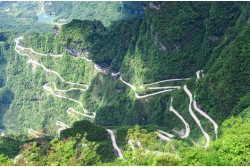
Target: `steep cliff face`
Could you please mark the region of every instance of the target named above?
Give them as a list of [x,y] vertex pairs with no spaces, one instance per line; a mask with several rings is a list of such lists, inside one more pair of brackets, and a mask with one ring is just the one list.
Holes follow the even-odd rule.
[[[237,114],[237,112],[242,110],[249,105],[248,97],[249,69],[247,65],[249,62],[248,43],[245,37],[249,36],[249,3],[221,2],[198,3],[196,2],[162,2],[160,3],[149,3],[145,10],[145,19],[141,22],[138,36],[134,35],[135,40],[131,42],[126,54],[122,59],[122,64],[119,71],[122,77],[128,82],[138,86],[144,83],[149,83],[170,78],[195,77],[195,72],[204,68],[205,77],[198,81],[196,86],[191,84],[203,108],[220,122],[231,114]],[[159,105],[154,109],[144,104],[139,104],[146,107],[143,111],[151,110],[155,112],[151,116],[147,114],[146,119],[140,121],[150,120],[157,111],[162,113],[169,107],[162,107],[165,105]],[[232,111],[235,106],[239,106],[237,110]],[[239,41],[245,44],[242,46]],[[134,105],[138,102],[132,102]],[[106,55],[104,51],[102,55]],[[106,48],[104,43],[103,48]]]
[[[221,45],[221,43],[225,43],[225,38],[231,37],[230,41],[232,41],[241,26],[247,23],[246,17],[248,11],[247,10],[245,4],[237,3],[227,3],[219,2],[209,3],[185,2],[181,3],[177,2],[163,2],[158,4],[159,8],[155,9],[149,5],[145,10],[145,18],[140,30],[140,36],[137,42],[136,49],[133,55],[137,57],[138,64],[144,68],[139,68],[136,73],[144,77],[146,81],[152,81],[159,80],[171,77],[191,77],[198,69],[210,68],[211,65],[219,55],[218,53],[217,54],[213,53],[214,48]],[[216,52],[222,52],[222,48]],[[233,27],[238,27],[236,31]],[[137,74],[136,78],[141,78]],[[152,5],[158,5],[156,3]]]
[[[166,79],[173,78],[195,77],[196,72],[203,69],[205,76],[196,82],[190,81],[188,84],[195,93],[201,107],[217,121],[220,122],[232,114],[236,114],[249,106],[249,83],[249,69],[247,64],[249,64],[249,50],[247,41],[249,26],[249,3],[234,3],[220,2],[206,3],[188,2],[184,3],[172,2],[163,2],[161,3],[154,3],[145,8],[145,19],[141,22],[138,36],[135,41],[131,43],[123,60],[120,69],[115,71],[120,71],[120,75],[128,82],[139,87],[141,84],[154,82]],[[154,122],[159,125],[165,125],[172,128],[178,125],[167,119],[172,116],[168,112],[170,95],[168,94],[161,94],[152,98],[138,100],[133,98],[133,93],[127,95],[131,100],[127,101],[125,106],[123,101],[115,106],[110,105],[111,101],[107,107],[100,107],[98,112],[96,122],[105,125],[105,121],[109,116],[117,121],[122,119],[121,123],[132,123],[146,124]],[[176,99],[174,103],[176,107],[181,113],[185,115],[184,111],[188,111],[188,99],[182,91],[170,94]],[[123,115],[115,117],[116,113]],[[123,90],[117,87],[118,92]]]

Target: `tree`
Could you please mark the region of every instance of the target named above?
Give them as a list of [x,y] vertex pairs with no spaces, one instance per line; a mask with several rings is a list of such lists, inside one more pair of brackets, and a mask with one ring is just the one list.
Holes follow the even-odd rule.
[[98,145],[97,146],[94,142],[90,142],[86,140],[86,134],[79,143],[77,141],[79,140],[79,136],[75,138],[71,138],[65,139],[61,141],[59,139],[55,138],[55,139],[51,141],[51,147],[47,156],[47,160],[46,165],[61,165],[65,166],[72,165],[81,165],[79,166],[88,165],[93,165],[100,162],[100,157],[96,152]]
[[223,134],[221,138],[213,143],[211,147],[215,150],[217,151],[217,157],[219,157],[220,163],[219,165],[229,165],[236,166],[234,165],[241,166],[246,166],[250,164],[250,133],[249,135],[250,129],[250,124],[249,122],[243,123],[243,121],[241,117],[238,118],[232,117],[231,118],[225,121],[222,125],[222,130]]
[[18,158],[16,158],[16,164],[24,166],[28,165],[59,166],[76,166],[92,165],[100,163],[100,156],[96,152],[98,145],[93,142],[86,141],[86,134],[81,140],[79,136],[74,138],[70,138],[62,140],[55,138],[49,143],[43,142],[38,142],[28,143],[22,146],[22,150]]
[[9,166],[14,165],[13,162],[13,161],[6,157],[2,154],[0,154],[0,166]]
[[179,165],[179,163],[180,159],[174,155],[167,153],[165,153],[165,154],[157,156],[156,157],[153,162],[153,165],[156,166],[174,166]]
[[200,165],[213,166],[217,165],[222,166],[246,166],[250,164],[250,133],[249,135],[250,127],[250,122],[243,123],[242,119],[241,117],[237,118],[232,117],[225,121],[222,125],[222,134],[219,139],[215,141],[211,141],[211,143],[207,150],[201,149],[203,148],[198,148],[194,146],[190,148],[186,148],[178,151],[181,156],[182,158],[182,165]]
[[44,158],[45,160],[45,155],[43,154],[43,150],[39,147],[38,143],[34,141],[35,142],[24,144],[21,148],[21,154],[18,155],[15,159],[15,164],[23,166],[32,166],[45,165]]
[[148,133],[146,129],[141,129],[138,125],[133,128],[129,129],[128,132],[127,139],[130,140],[135,148],[134,149],[130,148],[131,146],[132,145],[128,144],[128,150],[124,152],[124,157],[127,161],[117,160],[114,165],[120,164],[127,165],[144,165],[142,166],[149,165],[158,165],[156,166],[163,165],[178,165],[180,160],[176,155],[168,153],[161,152],[161,147],[160,143],[157,138],[157,134],[154,132],[149,132]]

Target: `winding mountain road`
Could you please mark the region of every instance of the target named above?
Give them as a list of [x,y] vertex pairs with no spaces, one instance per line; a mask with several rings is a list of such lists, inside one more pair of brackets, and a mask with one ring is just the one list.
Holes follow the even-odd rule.
[[170,138],[173,138],[175,136],[171,134],[161,130],[158,130],[159,133],[160,131],[160,133],[165,135]]
[[207,148],[209,145],[210,139],[209,135],[205,132],[201,125],[200,121],[199,120],[194,113],[192,109],[192,101],[193,103],[192,93],[188,90],[187,85],[184,85],[184,90],[189,97],[190,100],[189,105],[189,112],[190,114],[193,118],[201,130],[204,135],[206,139],[206,143],[204,147]]
[[28,63],[29,63],[40,66],[41,67],[48,73],[52,73],[54,74],[59,78],[60,78],[61,81],[67,84],[80,86],[85,87],[84,91],[86,91],[88,89],[88,85],[78,83],[70,82],[72,81],[67,81],[63,78],[60,76],[60,74],[54,71],[47,68],[43,65],[34,60],[30,59],[29,58]]
[[145,84],[141,85],[144,86],[142,87],[149,86],[161,83],[167,82],[180,81],[185,80],[189,80],[192,78],[181,78],[177,79],[169,79],[156,82],[154,82],[149,84]]
[[63,89],[58,89],[56,86],[55,82],[53,82],[54,88],[55,91],[60,92],[65,92],[63,93],[71,91],[78,90],[83,92],[87,90],[87,88],[83,89],[79,88],[75,88]]
[[203,111],[202,110],[198,108],[197,103],[195,100],[195,96],[194,94],[194,98],[193,105],[194,109],[207,119],[213,124],[214,128],[214,130],[216,138],[217,139],[218,135],[217,137],[218,130],[218,126],[216,122],[208,115]]
[[[28,50],[33,53],[37,55],[44,56],[58,57],[62,57],[64,55],[45,54],[34,51],[34,49],[30,48],[26,48],[20,45],[20,40],[24,38],[22,36],[15,39],[16,46],[15,47],[15,51],[19,54],[23,56],[27,56],[29,58],[27,62],[33,65],[32,71],[34,71],[38,65],[40,67],[47,73],[51,73],[55,75],[64,83],[68,84],[72,86],[77,86],[81,88],[77,88],[73,87],[68,89],[57,89],[55,82],[51,83],[46,83],[43,87],[44,90],[50,92],[53,96],[66,99],[74,102],[78,104],[82,109],[83,113],[79,112],[72,108],[68,108],[66,112],[71,115],[78,120],[81,120],[76,115],[76,114],[93,119],[95,118],[96,113],[88,112],[83,106],[82,102],[76,100],[63,95],[61,94],[71,91],[78,90],[84,92],[89,88],[88,85],[67,81],[57,72],[49,69],[42,64],[37,61],[32,59],[31,56],[26,53],[22,53],[23,51]],[[160,81],[147,84],[140,85],[138,89],[153,90],[160,90],[160,91],[143,95],[139,95],[136,91],[136,86],[133,85],[123,80],[123,79],[120,75],[119,79],[120,81],[131,88],[134,92],[137,99],[141,99],[157,95],[164,93],[173,91],[182,88],[179,86],[152,86],[154,85],[167,82],[181,81],[185,80],[189,80],[191,78],[169,79]],[[192,109],[192,103],[195,110],[200,114],[207,119],[213,124],[216,137],[217,137],[218,126],[215,121],[197,106],[197,102],[193,98],[192,93],[188,89],[186,84],[183,89],[189,97],[189,112],[192,117],[201,130],[205,137],[206,141],[205,147],[209,147],[210,138],[208,134],[204,130],[201,125],[200,120],[197,118]],[[181,115],[173,108],[172,104],[173,98],[171,98],[171,104],[169,110],[175,114],[182,121],[185,126],[185,133],[179,137],[183,138],[187,138],[190,133],[190,129],[189,125]],[[113,147],[117,152],[120,158],[124,159],[120,149],[116,144],[115,137],[112,130],[108,129],[107,130],[111,137]],[[168,133],[160,130],[158,130],[158,136],[163,140],[168,141],[175,136]],[[60,131],[64,129],[69,127],[69,126],[57,120],[56,125],[61,126],[57,131],[60,135]],[[204,77],[203,70],[200,70],[196,72],[197,81],[202,77]],[[98,72],[107,73],[106,71],[101,68],[96,64],[93,63],[94,67]],[[34,131],[33,129],[29,129],[28,133],[30,133],[38,136],[39,132]],[[94,62],[84,56],[75,58],[80,58],[85,60],[89,62]],[[133,141],[129,140],[128,142],[133,151],[134,150]],[[113,73],[112,71],[111,76],[118,76],[121,72]],[[53,83],[54,89],[50,86],[48,86]],[[136,143],[140,148],[140,144]],[[94,115],[87,115],[91,113]]]
[[[65,89],[61,90],[57,88],[55,82],[53,82],[55,91],[60,93],[65,92],[76,90],[82,91],[82,92],[87,90],[88,89],[88,85],[76,83],[70,81],[66,81],[60,74],[55,71],[51,70],[47,68],[42,64],[37,62],[37,61],[32,59],[30,55],[26,53],[21,53],[21,51],[29,50],[31,52],[38,55],[45,56],[58,57],[62,57],[62,55],[57,55],[49,54],[51,55],[40,53],[35,51],[31,48],[26,48],[22,46],[20,46],[20,40],[23,39],[23,36],[16,38],[15,41],[16,45],[15,46],[15,51],[19,54],[23,56],[27,56],[28,58],[28,63],[30,63],[33,65],[32,72],[34,72],[34,69],[38,66],[42,67],[45,71],[47,73],[51,73],[55,75],[64,83],[71,85],[83,87],[84,88],[75,88]],[[83,105],[81,102],[71,98],[58,94],[54,93],[53,89],[49,86],[48,85],[53,83],[46,83],[43,87],[43,89],[51,93],[53,96],[61,98],[67,99],[76,103],[80,105],[84,113],[79,112],[72,108],[68,108],[66,112],[74,117],[78,120],[81,120],[74,114],[78,114],[83,116],[88,117],[92,119],[95,118],[95,114],[94,112],[92,116],[86,114],[86,113],[90,113],[83,107]],[[65,129],[69,127],[69,126],[59,121],[57,121],[56,124],[57,125],[61,127],[57,130],[57,134],[61,135],[60,134],[60,131]],[[34,135],[38,137],[40,133],[33,130],[34,129],[29,129],[28,132],[29,133]],[[86,61],[90,61],[90,60],[84,57],[83,57]]]
[[76,58],[80,58],[86,60],[88,62],[93,62],[93,61],[89,59],[84,56],[80,56]]
[[[73,109],[74,108],[69,108],[67,111],[69,110],[81,115],[87,117],[94,119],[95,117],[95,113],[90,112],[86,110],[83,106],[82,102],[76,100],[68,97],[66,96],[61,95],[57,94],[54,93],[52,88],[47,85],[50,83],[46,83],[43,87],[43,89],[51,93],[53,96],[61,98],[67,99],[76,103],[80,105],[84,113],[79,112]],[[94,114],[91,116],[86,114],[89,113]]]
[[125,84],[131,88],[134,92],[136,91],[136,87],[133,85],[123,80],[121,76],[119,79]]
[[20,40],[22,36],[20,37],[15,40],[16,42],[15,50],[21,55],[26,56],[29,58],[28,61],[28,63],[42,67],[47,73],[51,73],[55,74],[58,78],[60,78],[61,81],[67,84],[74,85],[82,86],[85,87],[84,91],[88,89],[88,85],[76,83],[69,81],[67,81],[63,78],[62,78],[60,74],[55,71],[51,70],[47,68],[42,64],[41,64],[36,61],[32,59],[31,58],[28,54],[24,53],[24,54],[17,50],[19,49],[16,48],[21,48],[21,50],[25,50],[27,49],[31,51],[33,53],[38,54],[42,54],[37,52],[36,52],[31,48],[25,48],[19,45],[20,42],[18,41]]
[[75,111],[76,112],[73,108],[68,108],[66,112],[70,115],[77,119],[79,122],[80,118],[75,115]]
[[38,132],[32,129],[30,129],[29,128],[28,133],[34,135],[36,137],[40,137],[40,135],[45,136],[50,136],[47,134]]
[[[150,87],[146,89],[153,90],[166,89],[179,89],[182,87],[178,86],[167,86],[163,87]],[[141,86],[140,88],[142,88]]]
[[61,127],[67,129],[65,128],[69,128],[69,126],[64,123],[60,121],[56,121],[56,125],[61,126]]
[[[140,96],[137,92],[136,94],[136,87],[133,85],[123,80],[121,76],[120,77],[119,79],[125,84],[131,88],[135,93],[135,97],[139,99],[148,97],[163,93],[172,91],[176,89],[180,89],[180,86],[175,86],[155,87],[149,87],[146,89],[156,90],[163,89],[167,89],[165,90],[154,93],[144,95]],[[190,99],[189,110],[190,115],[191,115],[201,130],[204,135],[206,139],[206,143],[205,147],[208,147],[209,145],[210,140],[210,136],[204,131],[199,120],[194,113],[192,109],[193,98],[192,97],[192,93],[188,90],[186,84],[184,87],[184,90],[188,95]],[[181,119],[185,126],[186,127],[185,134],[180,137],[182,138],[186,138],[189,136],[190,132],[189,124],[185,121],[183,117],[173,108],[172,103],[172,98],[171,100],[171,105],[169,110],[172,112],[173,112]],[[148,84],[146,84],[142,85],[138,88],[143,89],[147,86],[151,86],[157,84],[166,82],[179,81],[184,80],[188,80],[191,78],[184,78],[180,79],[172,79],[164,80]],[[205,117],[211,121],[214,125],[216,133],[216,137],[217,135],[217,124],[204,112],[198,109],[198,112]],[[163,140],[169,141],[172,136],[168,135],[169,134],[165,132],[165,134],[163,133],[164,134],[159,133],[158,136]],[[200,76],[200,72],[203,70],[201,70],[196,73],[198,77]],[[196,110],[199,107],[195,106],[194,106]],[[194,102],[194,105],[196,105],[196,102]]]
[[111,76],[117,76],[121,73],[119,72],[115,73],[113,72],[112,71]]
[[167,92],[170,92],[174,90],[175,89],[169,89],[165,90],[153,93],[144,95],[140,95],[137,93],[135,93],[135,97],[138,99],[141,99],[149,97],[160,94]]
[[56,125],[61,127],[59,128],[58,128],[56,132],[59,137],[60,137],[60,132],[65,129],[70,127],[64,123],[60,121],[56,121]]
[[36,138],[40,137],[39,136],[39,135],[31,131],[30,130],[29,128],[28,133],[29,134],[30,134],[34,136]]
[[23,36],[21,36],[15,39],[16,47],[23,50],[29,50],[33,53],[41,56],[46,56],[59,58],[63,56],[62,54],[54,55],[56,54],[48,54],[40,53],[36,51],[32,48],[27,48],[20,45],[20,40],[24,39],[23,38]]
[[[133,85],[123,80],[121,76],[119,77],[121,78],[119,78],[122,82],[128,86],[135,92],[135,96],[137,99],[141,99],[153,96],[167,92],[170,92],[176,89],[180,89],[180,87],[178,86],[174,86],[158,87],[150,87],[146,89],[155,90],[164,89],[166,89],[158,92],[143,95],[139,95],[136,91],[136,87]],[[142,85],[138,88],[143,89],[144,87],[144,85]],[[161,81],[160,81],[156,83],[152,83],[154,84],[161,83]],[[181,80],[179,79],[171,79],[174,80]],[[169,81],[168,79],[167,81]]]
[[120,149],[117,145],[115,137],[113,131],[109,129],[106,129],[110,135],[111,136],[112,144],[114,148],[118,154],[118,156],[122,159],[124,159],[123,155]]
[[183,138],[187,138],[189,136],[190,132],[190,130],[189,125],[181,115],[174,109],[172,105],[173,99],[173,97],[171,97],[171,101],[169,111],[173,112],[179,119],[180,117],[180,119],[183,123],[185,126],[185,130],[186,128],[185,133],[185,134],[179,137]]
[[[180,86],[174,86],[154,87],[148,87],[150,86],[161,83],[185,80],[189,80],[191,78],[172,79],[164,80],[148,84],[144,84],[139,87],[141,89],[158,90],[165,89],[165,90],[154,93],[143,95],[139,95],[136,91],[136,87],[133,85],[123,80],[121,76],[119,78],[122,82],[123,83],[130,87],[135,93],[135,97],[139,99],[148,97],[163,93],[172,91],[176,89],[180,89]],[[205,137],[206,141],[205,148],[209,146],[210,138],[210,136],[205,131],[202,127],[199,119],[197,118],[192,109],[192,104],[193,102],[193,106],[196,111],[207,119],[213,124],[216,137],[217,139],[217,134],[218,126],[214,120],[208,115],[205,112],[198,108],[197,104],[195,100],[193,100],[193,96],[191,92],[188,90],[187,85],[184,86],[184,90],[188,95],[190,100],[189,107],[189,112],[201,130]],[[183,138],[187,138],[188,137],[190,133],[190,129],[189,125],[181,115],[174,109],[172,105],[172,101],[173,99],[171,97],[171,105],[169,109],[172,112],[178,116],[184,124],[186,129],[184,134],[179,137]],[[157,135],[163,140],[169,141],[173,136],[173,135],[166,133],[161,133],[165,131],[162,131],[158,130],[159,134]],[[197,80],[201,78],[200,75],[204,78],[203,70],[200,70],[196,72]]]
[[[197,77],[196,81],[200,79],[202,77],[204,77],[204,75],[203,70],[198,70],[196,73],[196,77]],[[201,73],[201,76],[200,75]]]
[[170,138],[163,135],[159,133],[158,132],[158,136],[163,140],[166,141],[170,141]]

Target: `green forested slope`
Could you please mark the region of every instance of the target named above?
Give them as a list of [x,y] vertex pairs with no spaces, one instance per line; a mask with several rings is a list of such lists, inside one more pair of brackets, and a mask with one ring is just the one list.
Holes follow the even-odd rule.
[[[26,133],[29,128],[45,131],[56,134],[56,120],[62,120],[67,123],[72,124],[76,119],[68,116],[66,112],[67,107],[81,108],[73,102],[59,98],[54,98],[45,92],[42,86],[48,82],[54,82],[58,83],[57,88],[67,88],[68,85],[61,83],[59,78],[54,75],[48,74],[41,68],[38,67],[34,75],[32,72],[32,66],[27,63],[27,57],[17,54],[14,50],[13,37],[4,43],[10,47],[8,48],[2,49],[1,57],[5,58],[7,62],[13,62],[0,67],[4,70],[6,75],[3,79],[5,84],[1,89],[1,102],[4,101],[9,108],[0,113],[3,115],[1,122],[9,133]],[[47,68],[57,70],[65,80],[76,82],[90,82],[92,77],[94,77],[93,72],[93,67],[81,60],[74,59],[70,56],[65,56],[61,59],[43,56],[26,52],[32,56],[32,58],[42,62]],[[77,91],[70,92],[68,96],[81,100],[84,96]],[[71,71],[75,71],[75,75],[69,75]],[[72,66],[72,61],[76,61],[75,66]],[[84,72],[89,73],[89,75],[84,76]],[[12,104],[7,103],[8,99]]]
[[[193,3],[166,3],[161,3],[161,10],[156,10],[148,9],[146,16],[140,27],[140,33],[135,46],[131,43],[123,62],[120,71],[123,77],[134,84],[147,83],[168,78],[181,77],[193,77],[198,69],[205,69],[205,78],[198,82],[197,88],[197,98],[200,103],[204,105],[204,109],[219,121],[232,114],[238,114],[232,111],[242,97],[242,108],[238,108],[238,112],[250,105],[246,98],[249,88],[249,69],[247,64],[249,64],[248,38],[249,24],[247,18],[249,18],[249,3],[209,3],[205,4]],[[169,22],[166,18],[172,18],[172,13],[179,13],[178,10],[184,11],[183,15],[179,14]],[[216,82],[211,85],[207,86],[214,76],[217,76]],[[108,59],[101,62],[93,58],[98,64],[106,63],[110,64]],[[211,90],[214,84],[217,89],[224,89],[223,92],[216,90]],[[147,107],[150,111],[160,111],[159,104],[156,110],[151,110]],[[220,60],[228,61],[219,65]],[[198,91],[202,86],[203,92]],[[165,51],[161,46],[165,45]],[[171,13],[166,10],[171,9]],[[222,77],[226,74],[227,78]],[[227,95],[222,97],[223,93]],[[185,25],[182,21],[185,20]],[[244,43],[243,47],[241,43]]]
[[199,95],[201,101],[205,108],[210,111],[210,113],[216,116],[218,120],[222,120],[229,115],[237,114],[247,107],[249,106],[250,69],[249,70],[250,56],[250,47],[249,42],[250,30],[249,23],[243,27],[243,29],[237,36],[220,54],[218,58],[210,69],[209,68],[208,74],[203,81],[199,83],[199,89],[196,91]]

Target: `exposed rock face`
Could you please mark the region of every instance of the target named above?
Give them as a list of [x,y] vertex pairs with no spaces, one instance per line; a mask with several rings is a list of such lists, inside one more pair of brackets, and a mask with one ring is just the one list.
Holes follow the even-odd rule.
[[75,57],[77,57],[79,55],[76,49],[68,48],[69,47],[64,47],[67,52],[71,55]]
[[220,38],[216,36],[211,36],[209,37],[208,37],[210,41],[215,42],[217,42]]
[[161,5],[160,4],[156,5],[152,4],[154,3],[153,2],[149,3],[149,7],[152,9],[160,10]]

